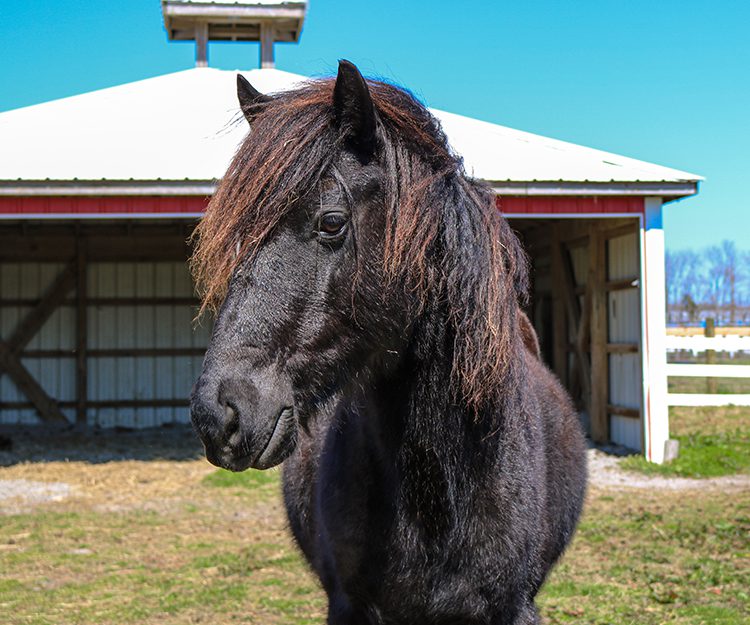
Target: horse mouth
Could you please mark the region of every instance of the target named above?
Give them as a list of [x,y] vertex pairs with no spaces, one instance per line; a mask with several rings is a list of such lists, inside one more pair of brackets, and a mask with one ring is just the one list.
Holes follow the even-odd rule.
[[294,411],[292,407],[285,407],[279,414],[271,434],[263,448],[251,464],[255,469],[268,469],[281,463],[289,455],[294,447],[296,429],[296,425],[294,417]]
[[247,440],[238,433],[234,433],[223,445],[216,446],[204,441],[206,456],[210,463],[218,467],[235,472],[241,472],[251,468],[264,470],[280,464],[293,450],[296,444],[296,422],[293,408],[287,406],[279,412],[276,418],[272,429],[259,452],[255,453],[251,452]]

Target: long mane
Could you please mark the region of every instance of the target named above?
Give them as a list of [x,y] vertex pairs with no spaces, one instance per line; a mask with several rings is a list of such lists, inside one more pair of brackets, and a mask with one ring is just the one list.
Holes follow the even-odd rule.
[[[422,304],[438,299],[446,304],[455,339],[452,368],[455,385],[467,403],[477,407],[490,398],[507,373],[519,345],[518,302],[526,297],[527,281],[526,260],[520,244],[496,208],[493,193],[466,177],[461,159],[452,152],[437,120],[407,91],[380,81],[367,81],[377,115],[378,160],[385,172],[386,222],[384,264],[385,275],[403,285]],[[195,249],[190,264],[202,302],[202,310],[216,311],[226,295],[230,279],[239,262],[260,247],[287,213],[309,193],[318,188],[344,145],[333,115],[333,79],[323,79],[277,96],[258,110],[251,127],[195,231]]]

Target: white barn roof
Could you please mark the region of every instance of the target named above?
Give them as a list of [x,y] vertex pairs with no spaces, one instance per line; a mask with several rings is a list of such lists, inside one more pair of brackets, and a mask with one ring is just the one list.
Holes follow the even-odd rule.
[[[236,97],[236,72],[207,68],[196,68],[2,113],[0,117],[0,189],[2,194],[79,192],[109,185],[130,192],[159,193],[159,182],[169,183],[163,192],[185,193],[210,191],[214,181],[222,176],[247,128],[239,113]],[[455,151],[463,157],[467,172],[494,185],[499,192],[538,193],[570,192],[585,193],[588,189],[658,195],[686,195],[694,193],[701,176],[441,111],[432,110],[439,119]],[[264,69],[242,72],[259,91],[269,93],[284,91],[308,78],[274,69]]]

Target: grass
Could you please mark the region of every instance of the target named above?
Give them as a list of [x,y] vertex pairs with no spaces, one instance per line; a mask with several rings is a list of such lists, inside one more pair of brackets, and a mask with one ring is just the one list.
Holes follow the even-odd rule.
[[620,462],[623,468],[651,475],[673,476],[699,478],[723,476],[750,472],[750,408],[737,407],[721,408],[705,408],[671,407],[670,412],[670,426],[673,437],[680,441],[680,452],[678,458],[669,463],[658,465],[647,462],[640,456],[631,456]]
[[647,625],[666,623],[684,625],[736,625],[750,622],[750,601],[747,570],[750,553],[750,494],[743,492],[728,500],[725,494],[717,491],[683,493],[638,491],[637,496],[632,493],[594,494],[589,498],[585,514],[573,544],[541,592],[540,605],[548,623]]
[[[201,460],[184,462],[117,462],[95,465],[77,462],[26,464],[0,468],[0,479],[29,478],[68,482],[76,489],[74,498],[0,516],[0,622],[4,625],[160,625],[195,624],[324,625],[326,599],[289,537],[279,491],[280,472],[248,472],[237,474],[214,470]],[[541,612],[549,625],[572,623],[598,625],[734,625],[750,622],[750,490],[703,488],[687,491],[650,490],[622,491],[592,488],[576,538],[558,567],[552,573],[539,598]],[[735,432],[747,444],[747,411],[733,408],[728,410],[680,409],[672,413],[672,424],[678,435],[700,447]],[[738,465],[747,468],[747,447],[738,447]],[[723,447],[718,455],[726,460],[729,455]]]
[[[671,393],[710,393],[706,378],[684,377],[678,377],[670,376],[668,379],[668,391]],[[715,394],[750,394],[750,378],[720,378],[713,378],[715,385]]]

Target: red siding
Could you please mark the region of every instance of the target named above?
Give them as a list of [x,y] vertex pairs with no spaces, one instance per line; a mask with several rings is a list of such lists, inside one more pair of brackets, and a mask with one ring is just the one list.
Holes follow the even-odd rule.
[[644,209],[644,201],[643,197],[617,196],[598,196],[576,197],[544,196],[526,196],[522,197],[504,196],[496,199],[498,208],[505,214],[581,214],[642,213]]
[[35,196],[31,197],[0,197],[0,215],[58,215],[71,216],[78,215],[87,216],[101,214],[145,215],[199,213],[203,211],[208,201],[208,197],[198,196],[101,196],[91,197],[69,196]]
[[[83,216],[115,214],[129,215],[192,214],[203,212],[208,201],[208,197],[198,196],[101,196],[91,197],[69,196],[34,196],[30,197],[0,197],[0,215],[40,215]],[[498,208],[505,214],[580,214],[643,213],[644,200],[640,197],[588,197],[530,196],[520,197],[506,196],[497,198]]]

